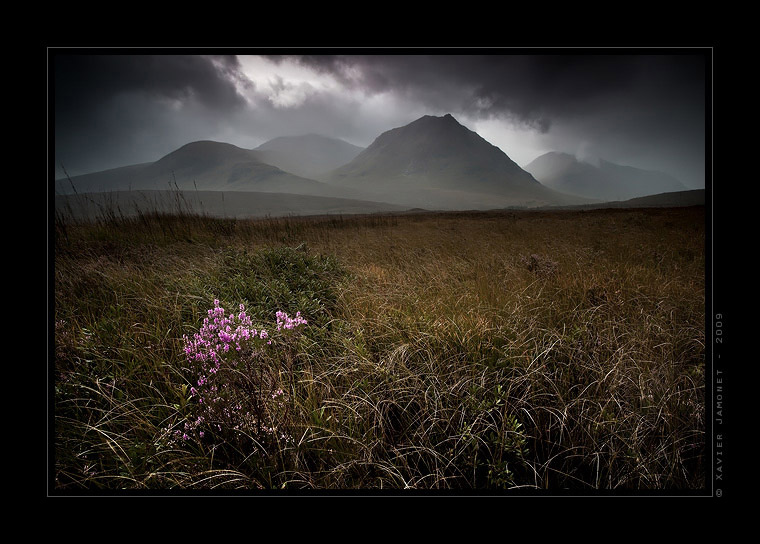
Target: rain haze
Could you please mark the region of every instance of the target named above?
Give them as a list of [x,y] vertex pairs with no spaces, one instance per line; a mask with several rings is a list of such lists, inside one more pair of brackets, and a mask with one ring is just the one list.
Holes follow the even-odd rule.
[[527,53],[509,48],[494,52],[434,50],[432,54],[375,54],[372,49],[355,54],[333,54],[332,50],[282,55],[258,54],[258,50],[216,51],[200,55],[171,50],[132,55],[120,50],[50,50],[56,177],[63,176],[62,166],[72,176],[156,160],[190,142],[209,139],[251,149],[277,137],[316,134],[337,138],[360,147],[368,147],[380,133],[408,124],[424,115],[453,115],[459,122],[499,148],[521,167],[548,151],[565,152],[592,163],[601,160],[669,173],[689,188],[705,188],[707,56],[705,50],[552,50]]

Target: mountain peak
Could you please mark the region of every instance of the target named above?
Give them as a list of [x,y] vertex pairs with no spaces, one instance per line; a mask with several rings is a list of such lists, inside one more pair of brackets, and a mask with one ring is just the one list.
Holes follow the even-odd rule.
[[441,116],[429,115],[425,115],[418,119],[417,122],[439,122],[437,121],[453,122],[459,125],[459,122],[449,113]]
[[[463,194],[495,195],[511,202],[553,202],[557,197],[511,160],[503,151],[460,123],[450,113],[441,116],[425,115],[406,125],[386,131],[351,162],[332,172],[325,180],[336,184],[401,195],[413,193],[420,198],[437,198],[439,203],[447,199],[447,206],[459,206]],[[493,205],[492,197],[484,197],[477,205]]]

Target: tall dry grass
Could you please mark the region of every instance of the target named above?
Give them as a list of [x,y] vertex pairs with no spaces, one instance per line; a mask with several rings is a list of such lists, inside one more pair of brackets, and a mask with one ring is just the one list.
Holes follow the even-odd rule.
[[[275,489],[582,490],[698,489],[705,485],[704,344],[704,208],[686,209],[424,214],[381,216],[223,220],[185,214],[106,218],[93,223],[61,222],[55,248],[55,352],[51,362],[54,401],[54,490],[61,492],[98,489]],[[263,324],[278,309],[303,312],[310,323],[287,350],[273,350],[255,360],[268,387],[285,390],[285,406],[266,413],[288,438],[262,444],[229,428],[211,440],[175,441],[170,436],[194,411],[188,391],[194,377],[183,353],[182,335],[195,332],[215,297],[231,308],[243,302]],[[248,377],[260,389],[264,379]]]

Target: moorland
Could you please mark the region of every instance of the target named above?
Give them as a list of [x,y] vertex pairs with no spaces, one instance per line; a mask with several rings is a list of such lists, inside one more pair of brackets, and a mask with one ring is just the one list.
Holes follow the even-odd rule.
[[53,493],[144,491],[219,491],[400,490],[510,493],[569,490],[576,492],[701,489],[705,484],[705,207],[397,213],[241,219],[213,217],[199,213],[109,214],[86,222],[58,216],[51,226],[52,339],[49,359],[51,486]]

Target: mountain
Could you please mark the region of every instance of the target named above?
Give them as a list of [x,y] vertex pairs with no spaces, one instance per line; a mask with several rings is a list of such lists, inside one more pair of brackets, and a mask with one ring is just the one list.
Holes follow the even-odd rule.
[[56,192],[60,194],[73,193],[72,182],[77,192],[95,192],[141,190],[164,190],[169,188],[183,190],[249,191],[302,194],[338,197],[347,196],[346,192],[317,181],[294,175],[262,161],[257,152],[240,148],[231,144],[208,141],[199,141],[185,145],[155,162],[129,166],[73,177],[70,184],[68,179],[56,180]]
[[405,126],[390,130],[377,137],[373,143],[347,164],[318,179],[337,186],[353,188],[376,194],[385,201],[426,208],[455,209],[478,208],[482,209],[513,206],[531,206],[580,203],[580,199],[559,193],[543,186],[507,156],[504,152],[458,122],[451,114],[440,117],[426,115]]
[[575,156],[566,153],[550,152],[539,157],[525,166],[525,170],[546,186],[565,193],[607,201],[617,201],[655,194],[689,190],[681,182],[669,175],[661,172],[645,170],[601,160],[598,166],[577,160]]
[[304,177],[314,179],[353,160],[363,149],[339,139],[313,134],[308,135],[279,137],[268,141],[254,149],[261,161],[279,168],[287,172]]

